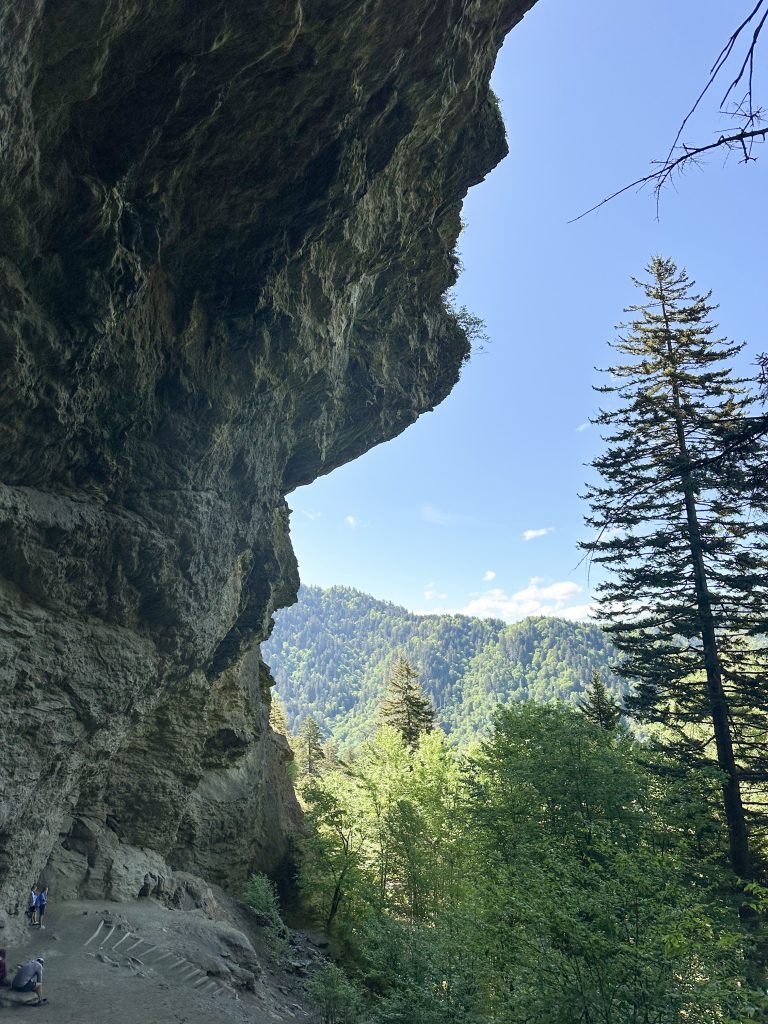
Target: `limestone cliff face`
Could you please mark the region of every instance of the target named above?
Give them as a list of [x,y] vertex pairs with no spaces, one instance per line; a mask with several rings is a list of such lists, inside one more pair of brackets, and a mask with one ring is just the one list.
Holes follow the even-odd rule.
[[394,435],[450,392],[468,345],[440,297],[455,278],[454,249],[462,197],[505,152],[502,126],[487,89],[498,45],[533,0],[272,0],[1,0],[0,5],[0,525],[0,888],[4,910],[46,866],[62,890],[100,896],[141,885],[142,865],[171,865],[236,887],[250,869],[275,867],[297,812],[282,764],[290,753],[267,726],[269,678],[257,652],[275,608],[293,601],[298,582],[284,495]]

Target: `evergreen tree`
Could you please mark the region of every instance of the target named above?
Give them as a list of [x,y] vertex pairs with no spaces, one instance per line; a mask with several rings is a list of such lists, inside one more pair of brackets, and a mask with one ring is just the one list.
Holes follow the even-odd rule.
[[749,414],[752,403],[744,379],[734,378],[729,364],[742,347],[715,337],[708,295],[693,294],[693,282],[669,260],[655,257],[648,266],[649,281],[634,281],[645,292],[646,303],[628,308],[635,316],[611,346],[629,360],[609,369],[614,383],[596,389],[616,402],[616,408],[601,412],[595,422],[608,429],[606,452],[592,463],[603,480],[587,489],[592,512],[585,521],[597,531],[596,539],[582,546],[611,573],[597,589],[603,624],[624,657],[620,673],[637,684],[627,708],[640,720],[661,723],[674,734],[675,753],[700,761],[715,760],[723,776],[723,799],[732,868],[743,878],[750,874],[749,846],[740,779],[745,767],[753,768],[765,755],[753,742],[755,728],[766,729],[765,701],[755,685],[765,663],[752,638],[764,630],[768,578],[759,536],[765,519],[753,516],[743,484],[752,472],[746,459],[760,458],[756,448],[742,450],[741,466],[710,458],[734,424]]
[[341,759],[339,755],[338,745],[331,737],[324,742],[322,750],[326,766],[331,769],[337,769],[341,767]]
[[323,748],[324,740],[319,726],[313,716],[307,715],[303,722],[296,741],[296,752],[301,774],[311,776],[319,776],[325,761],[325,756]]
[[431,699],[424,692],[419,682],[417,674],[405,658],[398,657],[389,678],[387,692],[380,709],[382,721],[392,726],[398,731],[409,746],[415,747],[421,735],[433,729],[435,713]]
[[588,719],[606,731],[612,731],[618,726],[622,712],[619,703],[606,687],[598,670],[594,669],[592,674],[591,681],[585,690],[583,698],[578,702],[578,707]]
[[269,723],[273,731],[287,737],[288,731],[287,719],[284,705],[279,697],[272,692],[270,696]]

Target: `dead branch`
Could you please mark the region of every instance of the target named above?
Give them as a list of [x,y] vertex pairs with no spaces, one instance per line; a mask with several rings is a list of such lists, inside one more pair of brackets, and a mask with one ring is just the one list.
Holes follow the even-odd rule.
[[[653,183],[658,213],[661,192],[676,172],[681,172],[690,164],[698,165],[701,158],[715,150],[740,151],[740,163],[754,162],[753,149],[755,143],[765,142],[768,135],[768,126],[764,125],[764,110],[755,105],[753,89],[754,61],[757,44],[768,19],[768,0],[759,0],[730,36],[710,69],[708,79],[691,108],[683,119],[665,159],[654,163],[657,169],[618,189],[567,223],[573,223],[587,216],[626,192]],[[715,141],[701,145],[689,145],[680,141],[689,122],[731,58],[739,41],[752,23],[756,23],[747,50],[733,78],[720,101],[719,112],[724,115],[742,120],[742,125],[738,130],[720,134]],[[731,101],[735,91],[743,82],[746,88],[745,96],[738,102]],[[734,103],[728,110],[729,101]]]

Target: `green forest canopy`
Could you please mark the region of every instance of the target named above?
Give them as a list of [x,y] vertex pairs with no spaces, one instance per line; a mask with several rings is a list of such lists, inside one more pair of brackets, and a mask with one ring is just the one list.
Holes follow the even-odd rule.
[[459,742],[488,732],[497,703],[532,699],[542,702],[558,699],[575,704],[597,669],[610,689],[618,693],[622,685],[610,670],[617,654],[596,625],[546,617],[532,617],[513,624],[456,614],[420,615],[347,587],[302,586],[297,604],[279,613],[273,634],[261,650],[276,680],[276,692],[285,705],[289,729],[295,733],[305,716],[312,715],[324,731],[343,744],[362,742],[376,723],[389,672],[397,656],[404,656],[416,670],[424,689],[433,697],[439,723]]

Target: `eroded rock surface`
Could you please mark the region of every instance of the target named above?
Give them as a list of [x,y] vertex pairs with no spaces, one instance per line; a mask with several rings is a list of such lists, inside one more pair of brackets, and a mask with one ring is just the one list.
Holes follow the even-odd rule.
[[248,0],[4,0],[0,6],[0,473],[0,666],[1,906],[9,908],[44,867],[74,894],[127,893],[125,881],[159,861],[237,887],[251,868],[275,868],[297,813],[283,764],[290,752],[267,725],[270,678],[257,653],[275,608],[293,601],[298,582],[284,495],[399,432],[449,393],[467,353],[467,340],[441,298],[456,276],[454,252],[462,197],[505,152],[503,129],[487,84],[499,44],[533,0],[337,0],[259,3]]

